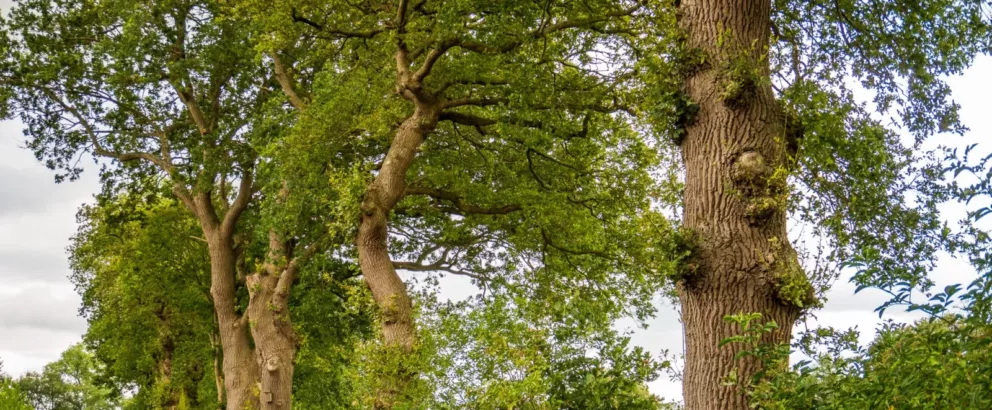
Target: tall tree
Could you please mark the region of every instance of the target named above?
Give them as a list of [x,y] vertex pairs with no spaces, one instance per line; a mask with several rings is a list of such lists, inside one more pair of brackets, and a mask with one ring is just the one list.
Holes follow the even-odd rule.
[[412,297],[398,270],[466,275],[485,289],[512,289],[513,297],[535,297],[548,303],[544,313],[562,318],[583,308],[589,322],[609,321],[621,314],[646,313],[650,293],[661,283],[657,268],[639,259],[647,250],[631,232],[652,233],[643,220],[657,220],[665,233],[671,231],[664,219],[648,217],[649,168],[655,163],[652,153],[630,124],[624,84],[632,79],[619,37],[641,5],[633,1],[548,2],[512,1],[396,1],[363,2],[289,1],[274,8],[267,2],[243,1],[244,9],[258,21],[266,52],[287,98],[303,112],[289,149],[325,162],[346,152],[362,152],[357,170],[333,180],[356,200],[349,209],[361,273],[381,311],[383,348],[400,366],[382,377],[376,408],[399,407],[418,379],[417,369],[400,358],[417,356],[418,341]]
[[[739,347],[720,343],[741,331],[722,317],[741,312],[756,312],[779,327],[763,337],[764,343],[788,343],[795,320],[821,302],[817,297],[842,266],[857,267],[857,284],[884,283],[925,290],[931,282],[925,277],[939,250],[955,250],[936,205],[948,199],[940,158],[922,147],[924,140],[941,132],[964,132],[941,76],[958,73],[989,45],[988,3],[977,1],[939,1],[916,4],[894,1],[843,1],[823,2],[773,1],[679,0],[657,5],[650,15],[663,46],[640,56],[648,74],[647,110],[666,118],[661,129],[680,150],[684,171],[683,222],[688,248],[677,286],[685,331],[686,357],[683,388],[687,409],[748,409],[746,395],[722,382],[734,371],[738,378],[750,379],[762,366],[755,358],[738,359]],[[786,225],[790,215],[824,239],[826,270],[803,269]],[[896,118],[890,125],[881,122],[850,91],[854,82],[874,93],[876,112]],[[896,132],[901,129],[913,136],[902,140]]]
[[[89,324],[84,340],[102,366],[98,375],[105,382],[130,393],[123,407],[138,409],[215,409],[224,401],[217,322],[210,299],[210,263],[207,247],[196,219],[164,191],[158,195],[121,194],[110,198],[101,196],[97,204],[84,206],[77,217],[80,227],[70,247],[72,278],[83,299],[83,313]],[[361,358],[354,354],[353,347],[368,335],[370,325],[365,304],[352,301],[369,299],[364,292],[353,292],[364,285],[350,277],[356,272],[353,266],[318,258],[305,267],[290,302],[294,317],[294,329],[301,339],[299,353],[294,361],[293,407],[327,409],[330,403],[347,403],[354,388],[348,385],[348,369]],[[252,258],[264,259],[265,235],[254,235],[260,237],[248,244]],[[240,289],[239,306],[246,305],[247,289]],[[257,223],[259,218],[248,218],[247,224]]]
[[[3,76],[6,113],[19,116],[27,126],[28,146],[51,168],[60,170],[58,180],[77,177],[81,169],[76,160],[84,152],[101,159],[101,174],[110,195],[123,187],[132,192],[157,191],[160,178],[196,218],[206,240],[211,264],[210,294],[220,329],[223,374],[228,408],[285,408],[290,405],[293,358],[297,346],[288,311],[289,294],[302,260],[313,255],[315,248],[306,246],[310,237],[294,237],[276,226],[271,230],[260,260],[265,263],[242,263],[252,234],[238,229],[246,210],[267,182],[258,171],[259,148],[267,145],[279,129],[281,95],[269,90],[278,87],[274,79],[257,63],[246,23],[235,15],[224,15],[223,1],[168,2],[25,0],[11,10],[5,25]],[[237,289],[245,287],[250,295],[247,307],[237,306]],[[280,185],[277,180],[269,196],[280,197]],[[272,110],[276,115],[269,119],[263,114]],[[268,104],[274,95],[280,98],[275,104]]]

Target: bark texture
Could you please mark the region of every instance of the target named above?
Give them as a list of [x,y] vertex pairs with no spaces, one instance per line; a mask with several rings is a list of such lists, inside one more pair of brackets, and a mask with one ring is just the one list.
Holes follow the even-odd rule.
[[243,176],[237,199],[223,210],[223,218],[219,217],[208,191],[195,195],[179,195],[185,204],[196,216],[206,237],[211,264],[211,294],[218,326],[218,338],[222,353],[221,367],[227,410],[260,409],[287,409],[291,407],[293,365],[297,344],[289,316],[288,302],[290,289],[296,276],[300,260],[289,260],[292,246],[274,231],[270,233],[269,253],[266,263],[259,272],[245,278],[250,298],[247,311],[241,315],[236,310],[237,263],[239,258],[234,239],[235,227],[241,214],[247,206],[253,193],[253,182],[249,171]]
[[232,236],[214,228],[205,228],[211,262],[211,287],[210,291],[218,321],[220,341],[223,354],[222,359],[222,370],[224,377],[224,389],[226,393],[226,406],[227,410],[255,409],[259,407],[259,397],[256,391],[259,378],[258,366],[255,362],[247,321],[235,311],[236,257]]
[[[362,215],[357,240],[360,265],[364,279],[383,315],[383,335],[386,348],[406,356],[414,351],[417,339],[413,318],[412,303],[404,283],[397,273],[387,248],[388,233],[387,228],[388,216],[399,200],[403,198],[407,187],[406,174],[427,134],[436,127],[440,112],[438,106],[428,103],[416,102],[415,112],[401,124],[392,142],[378,174],[365,192],[361,206]],[[408,369],[399,369],[393,380],[381,380],[382,385],[376,401],[376,408],[387,409],[393,407],[398,395],[402,393],[415,374]]]
[[255,351],[260,377],[260,409],[291,409],[293,366],[297,345],[297,338],[290,321],[288,301],[290,288],[297,272],[296,261],[290,262],[290,245],[275,232],[269,233],[269,251],[268,260],[261,271],[247,278],[250,299],[247,313],[251,323],[251,332],[255,345]]
[[679,285],[686,344],[683,390],[687,410],[749,409],[746,398],[739,388],[720,383],[736,368],[739,381],[748,381],[761,364],[751,359],[733,360],[741,346],[717,347],[721,340],[740,333],[740,329],[722,320],[728,314],[760,312],[766,321],[775,321],[780,329],[766,336],[765,342],[788,343],[793,323],[799,318],[801,304],[782,293],[783,282],[802,274],[795,251],[790,247],[786,227],[785,197],[787,190],[783,173],[789,155],[785,141],[785,117],[770,87],[768,63],[764,57],[770,33],[770,0],[682,0],[679,19],[687,50],[706,53],[706,63],[687,71],[684,92],[700,108],[692,124],[686,124],[686,135],[681,144],[686,171],[684,224],[699,239],[691,260],[692,269]]

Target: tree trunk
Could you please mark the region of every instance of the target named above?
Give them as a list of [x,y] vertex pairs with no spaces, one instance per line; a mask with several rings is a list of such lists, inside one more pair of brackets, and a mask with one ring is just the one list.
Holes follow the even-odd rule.
[[226,395],[226,408],[230,410],[255,409],[259,407],[259,397],[257,391],[259,378],[258,369],[252,349],[247,322],[235,311],[236,257],[231,234],[224,235],[219,229],[208,227],[204,228],[208,243],[208,248],[211,261],[211,293],[218,322],[220,341],[223,354],[222,365]]
[[289,316],[289,291],[296,274],[296,265],[288,261],[289,246],[272,230],[269,235],[269,255],[265,265],[261,271],[248,277],[250,299],[247,313],[251,323],[251,333],[255,343],[257,364],[259,368],[261,388],[260,395],[261,410],[291,409],[292,389],[292,382],[297,341]]
[[770,33],[770,0],[683,0],[679,11],[680,25],[685,35],[685,51],[706,55],[705,63],[686,69],[684,93],[700,109],[680,142],[686,173],[684,224],[697,246],[686,264],[686,274],[679,284],[686,345],[683,390],[687,410],[750,409],[742,389],[722,383],[734,370],[740,383],[749,381],[762,364],[753,359],[734,360],[734,355],[746,346],[735,345],[717,346],[724,339],[741,333],[739,327],[724,322],[723,316],[739,313],[762,313],[764,322],[775,321],[780,328],[764,337],[763,343],[788,343],[793,325],[813,294],[789,242],[786,227],[787,167],[791,144],[786,144],[785,117],[771,89],[766,49]]
[[[391,144],[379,173],[366,190],[361,206],[362,213],[358,236],[356,240],[363,277],[383,315],[383,335],[386,348],[402,355],[410,355],[414,350],[417,338],[413,318],[412,303],[404,283],[397,274],[387,248],[387,222],[389,214],[406,191],[406,173],[425,137],[438,123],[439,109],[434,106],[418,103],[414,114],[401,124]],[[391,408],[416,374],[409,369],[402,368],[397,370],[391,376],[379,381],[381,385],[376,401],[376,408],[385,409]]]

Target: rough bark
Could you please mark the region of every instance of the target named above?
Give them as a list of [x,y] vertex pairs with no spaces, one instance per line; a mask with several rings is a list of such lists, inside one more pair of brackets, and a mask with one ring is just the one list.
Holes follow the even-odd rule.
[[259,378],[258,369],[252,349],[247,322],[235,311],[236,257],[232,236],[213,228],[205,228],[211,263],[211,293],[218,322],[219,336],[222,352],[222,370],[224,377],[224,389],[226,393],[226,406],[228,410],[254,409],[259,407],[259,397],[256,391]]
[[[417,340],[413,318],[412,303],[404,283],[397,273],[387,249],[387,222],[389,214],[404,194],[407,186],[406,175],[419,147],[428,133],[436,127],[440,111],[437,106],[418,102],[414,113],[401,124],[392,142],[378,174],[365,192],[361,206],[361,220],[357,240],[360,265],[364,279],[383,315],[383,335],[386,348],[395,350],[398,354],[404,355],[413,352]],[[381,380],[382,386],[377,398],[376,408],[391,408],[399,395],[414,376],[413,372],[400,369],[393,380]]]
[[[771,0],[683,0],[678,12],[687,50],[706,53],[707,63],[688,71],[684,90],[688,98],[700,107],[694,122],[686,125],[686,135],[681,144],[686,173],[684,224],[699,238],[695,252],[691,257],[691,271],[679,284],[686,345],[683,390],[687,409],[748,409],[747,399],[739,388],[721,383],[735,368],[739,381],[748,381],[761,366],[754,359],[734,360],[734,356],[743,346],[730,345],[717,347],[721,340],[740,333],[740,329],[723,321],[725,315],[760,312],[764,321],[775,321],[780,328],[766,336],[764,342],[783,343],[789,342],[792,326],[801,312],[802,303],[781,294],[782,282],[795,273],[799,261],[788,241],[784,200],[787,190],[782,174],[788,157],[784,136],[784,116],[770,87],[767,60],[762,57],[768,44]],[[735,64],[746,64],[755,69],[753,77],[742,76],[731,69]]]
[[296,275],[296,262],[289,262],[289,246],[274,230],[269,233],[269,253],[267,262],[261,271],[247,278],[250,296],[247,314],[250,319],[252,336],[255,343],[255,352],[260,375],[260,401],[261,409],[291,409],[292,385],[297,339],[290,320],[288,303],[290,287]]

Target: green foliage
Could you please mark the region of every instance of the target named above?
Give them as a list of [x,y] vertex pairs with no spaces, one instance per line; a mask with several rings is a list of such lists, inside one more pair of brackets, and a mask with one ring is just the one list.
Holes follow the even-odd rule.
[[209,294],[210,266],[205,243],[198,239],[202,233],[188,212],[174,201],[159,197],[139,198],[132,197],[102,198],[99,205],[84,207],[79,214],[80,227],[71,247],[72,279],[83,298],[82,312],[90,324],[84,339],[99,361],[108,364],[102,376],[117,383],[119,389],[131,385],[138,387],[138,392],[126,403],[129,408],[155,408],[173,406],[184,396],[189,408],[215,408],[218,404],[213,367],[218,348],[210,342],[216,340],[213,308]]
[[218,18],[224,7],[215,1],[167,2],[28,0],[11,9],[2,26],[5,54],[2,64],[6,109],[26,124],[27,145],[48,167],[59,171],[57,179],[76,178],[81,171],[77,158],[84,152],[121,161],[121,165],[101,164],[101,175],[109,190],[131,185],[131,191],[141,191],[135,184],[148,183],[147,175],[164,174],[174,183],[194,192],[210,189],[217,179],[236,176],[238,168],[250,169],[255,157],[248,140],[266,135],[259,114],[267,95],[259,90],[265,75],[257,64],[243,23]]
[[119,400],[112,390],[100,385],[98,378],[102,367],[82,345],[74,345],[61,354],[60,359],[47,365],[41,373],[30,372],[16,381],[17,387],[35,410],[112,410],[118,408]]
[[[420,318],[430,332],[425,335],[425,345],[434,346],[428,351],[434,351],[426,378],[435,403],[426,407],[442,409],[468,408],[487,409],[519,408],[524,409],[660,409],[661,401],[646,390],[646,383],[656,378],[661,365],[641,349],[630,347],[628,338],[611,329],[592,324],[579,324],[573,321],[582,317],[581,311],[573,309],[575,317],[556,322],[546,313],[528,308],[531,301],[496,297],[445,303],[432,302],[434,314]],[[545,307],[545,312],[557,310],[557,306]]]
[[719,342],[719,347],[731,345],[739,345],[734,356],[735,362],[746,358],[757,359],[762,365],[761,369],[753,373],[750,379],[742,380],[738,377],[737,366],[732,369],[730,373],[724,376],[723,384],[730,386],[735,386],[745,392],[749,391],[756,385],[760,385],[768,376],[787,363],[789,350],[787,345],[768,344],[765,340],[766,335],[780,328],[775,321],[762,321],[762,313],[742,313],[724,316],[722,320],[739,328],[738,334],[724,339]]
[[718,98],[731,108],[742,108],[763,83],[767,81],[764,72],[762,55],[753,44],[749,46],[739,44],[733,39],[732,33],[728,31],[721,34],[716,45],[722,55],[719,63],[715,68],[715,75],[719,91]]
[[[959,253],[962,239],[953,232],[946,234],[938,205],[952,199],[943,149],[927,149],[922,143],[940,133],[962,134],[966,129],[960,122],[945,77],[961,73],[977,54],[988,51],[990,26],[985,3],[950,0],[929,2],[919,7],[906,7],[891,1],[817,3],[776,0],[771,11],[774,39],[768,51],[772,80],[787,113],[786,140],[796,148],[797,169],[789,180],[795,187],[790,205],[791,214],[814,228],[812,234],[825,239],[827,252],[819,257],[835,273],[815,272],[814,282],[829,282],[842,267],[854,267],[858,286],[877,286],[896,295],[906,287],[926,292],[933,282],[927,277],[939,252]],[[873,107],[857,102],[849,85],[854,79],[873,96]],[[791,143],[789,123],[802,124],[803,138]],[[906,131],[913,137],[901,139],[896,131]]]
[[924,319],[912,325],[886,324],[872,343],[866,348],[856,346],[856,332],[839,333],[830,329],[818,329],[803,338],[800,343],[813,360],[796,364],[791,371],[780,371],[752,391],[753,404],[758,408],[771,409],[813,408],[820,409],[933,409],[937,408],[982,409],[991,406],[992,380],[989,376],[990,350],[987,324],[976,327],[968,318],[951,315]]
[[25,396],[18,387],[17,383],[8,375],[3,372],[3,362],[0,360],[0,410],[32,410]]
[[[785,347],[760,344],[760,333],[770,330],[749,325],[759,316],[743,315],[733,319],[743,325],[744,333],[727,341],[744,343],[751,347],[748,351],[763,362],[766,370],[760,379],[745,385],[753,407],[764,409],[814,408],[819,409],[933,409],[937,408],[984,409],[992,405],[992,326],[992,247],[987,232],[968,224],[970,229],[961,234],[970,260],[981,275],[967,286],[950,285],[921,302],[909,303],[912,286],[896,285],[893,300],[905,303],[910,311],[926,312],[928,316],[912,324],[886,323],[868,347],[858,346],[858,333],[852,330],[840,332],[830,328],[818,328],[805,332],[792,347],[810,359],[801,361],[790,368],[784,367],[790,351]],[[967,201],[992,195],[992,172],[986,167],[992,155],[972,163],[967,157],[974,147],[968,147],[963,156],[949,165],[955,176],[965,174],[975,177],[973,185],[954,185],[953,196]],[[965,222],[976,223],[989,214],[981,209],[969,213]],[[881,309],[894,305],[890,300]]]
[[[290,166],[286,173],[290,187],[306,189],[304,206],[329,206],[336,214],[331,229],[352,233],[358,221],[358,199],[379,168],[400,123],[415,109],[396,86],[407,74],[397,74],[397,56],[408,55],[414,71],[428,63],[426,56],[441,53],[421,83],[431,102],[450,102],[421,146],[405,178],[410,186],[391,214],[389,251],[398,266],[430,280],[442,273],[469,277],[488,297],[530,298],[547,305],[528,304],[527,309],[544,309],[547,314],[604,327],[623,315],[645,318],[653,312],[651,297],[665,282],[671,266],[658,264],[662,239],[648,243],[629,233],[656,234],[651,225],[663,217],[651,211],[647,193],[655,187],[648,172],[656,163],[655,153],[631,124],[626,83],[631,82],[623,35],[637,4],[620,1],[554,2],[544,5],[526,1],[483,2],[467,1],[411,4],[398,25],[396,4],[385,1],[381,7],[351,5],[346,2],[301,0],[281,3],[274,11],[268,2],[244,1],[237,5],[255,20],[258,37],[273,39],[258,47],[264,56],[277,56],[294,75],[293,88],[305,103],[291,134],[280,145],[279,161]],[[375,360],[369,371],[398,374],[425,363],[388,357]],[[364,346],[371,356],[387,354],[373,341]],[[420,345],[417,354],[429,354],[431,347]],[[609,60],[610,67],[593,67]]]
[[[190,409],[214,409],[218,406],[214,365],[220,353],[209,289],[209,260],[200,229],[189,213],[174,201],[157,196],[149,198],[120,196],[102,199],[98,205],[85,207],[79,212],[80,229],[70,249],[74,281],[83,297],[83,312],[90,323],[85,339],[99,361],[108,364],[100,370],[100,379],[112,381],[118,389],[137,387],[135,394],[124,403],[125,408],[143,409],[176,406],[181,400]],[[320,256],[304,268],[291,296],[290,305],[300,342],[295,369],[294,390],[294,407],[326,409],[325,403],[343,403],[353,387],[346,380],[345,370],[357,360],[352,347],[370,332],[369,306],[364,285],[354,280],[355,266]]]

